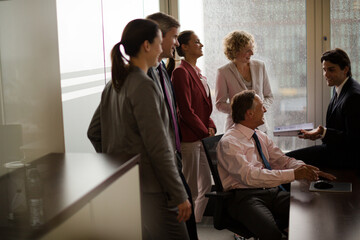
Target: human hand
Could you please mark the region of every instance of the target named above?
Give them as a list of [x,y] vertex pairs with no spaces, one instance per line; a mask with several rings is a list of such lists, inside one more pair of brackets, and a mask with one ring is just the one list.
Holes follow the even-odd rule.
[[209,133],[210,138],[211,136],[215,136],[215,129],[214,128],[210,128],[208,129]]
[[324,127],[320,125],[315,129],[308,131],[307,131],[303,129],[300,130],[301,135],[299,135],[299,138],[314,140],[321,138],[321,137],[324,132]]
[[178,207],[179,213],[177,217],[177,220],[180,222],[184,221],[184,222],[188,220],[189,219],[192,212],[191,209],[191,204],[188,199],[186,201],[182,203],[177,206]]
[[337,179],[336,178],[335,176],[329,173],[328,173],[321,171],[317,171],[318,176],[320,176],[332,181],[333,180]]
[[295,176],[295,180],[300,180],[304,179],[309,181],[313,181],[318,180],[318,172],[320,172],[318,168],[314,166],[310,165],[301,165],[301,166],[295,169],[294,172]]

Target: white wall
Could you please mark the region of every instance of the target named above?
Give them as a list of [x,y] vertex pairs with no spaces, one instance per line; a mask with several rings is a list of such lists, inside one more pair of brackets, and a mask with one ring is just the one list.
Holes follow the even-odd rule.
[[19,160],[29,161],[51,152],[64,152],[64,146],[60,78],[58,44],[56,10],[56,0],[11,0],[9,1],[0,1],[0,112],[0,174],[6,171],[3,163]]

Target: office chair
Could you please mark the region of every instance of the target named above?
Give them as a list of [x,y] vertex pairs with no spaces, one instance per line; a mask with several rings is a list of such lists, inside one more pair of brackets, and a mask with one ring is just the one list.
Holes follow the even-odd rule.
[[234,192],[224,192],[222,184],[219,175],[217,167],[217,162],[218,164],[216,149],[217,145],[223,134],[214,136],[202,139],[202,142],[205,152],[215,184],[215,191],[205,194],[205,196],[213,200],[215,204],[214,205],[213,222],[215,229],[221,230],[223,229],[227,229],[241,236],[245,239],[248,238],[255,237],[243,224],[232,219],[227,212],[226,208],[227,204],[227,200],[234,196]]

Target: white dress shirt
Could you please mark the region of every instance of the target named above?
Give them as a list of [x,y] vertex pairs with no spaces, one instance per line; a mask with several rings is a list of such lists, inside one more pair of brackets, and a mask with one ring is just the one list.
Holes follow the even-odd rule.
[[266,188],[275,187],[295,180],[294,169],[304,164],[304,162],[286,156],[274,143],[266,134],[258,130],[256,130],[262,149],[264,155],[270,164],[272,170],[268,170],[264,165],[256,146],[255,141],[252,136],[255,131],[240,124],[234,124],[224,135],[220,141],[217,148],[218,164],[218,170],[225,191],[233,189],[250,188]]

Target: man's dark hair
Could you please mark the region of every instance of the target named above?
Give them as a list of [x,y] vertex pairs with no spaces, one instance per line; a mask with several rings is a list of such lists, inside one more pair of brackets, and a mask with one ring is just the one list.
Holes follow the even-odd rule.
[[256,94],[254,90],[245,90],[241,92],[236,94],[232,99],[231,104],[232,114],[232,118],[234,123],[241,123],[239,122],[245,120],[245,117],[246,111],[253,108],[253,104],[255,97]]
[[348,70],[347,76],[350,77],[352,76],[351,69],[351,63],[349,58],[346,52],[343,50],[339,48],[335,48],[335,49],[324,52],[321,58],[321,63],[324,61],[328,61],[334,64],[340,65],[339,66],[342,71],[347,65],[349,68],[349,72]]

